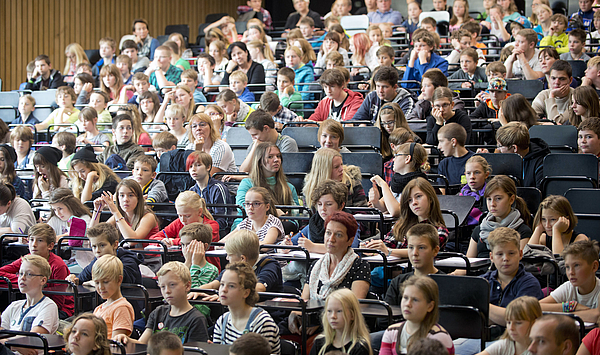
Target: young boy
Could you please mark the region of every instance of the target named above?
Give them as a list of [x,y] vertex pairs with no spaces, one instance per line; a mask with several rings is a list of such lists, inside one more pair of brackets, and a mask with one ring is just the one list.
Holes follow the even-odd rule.
[[[89,106],[95,109],[97,113],[98,117],[97,123],[112,123],[112,117],[109,111],[106,109],[109,101],[110,101],[110,97],[105,92],[101,91],[94,91],[90,96]],[[102,128],[105,129],[104,125]]]
[[385,66],[394,67],[394,63],[395,53],[393,48],[389,46],[380,46],[376,53],[377,58],[380,66],[381,67]]
[[421,22],[420,28],[432,33],[436,33],[437,21],[431,17],[425,17]]
[[478,53],[474,49],[469,47],[463,50],[460,54],[460,69],[450,76],[451,79],[469,80],[464,82],[455,82],[449,83],[449,89],[472,88],[478,91],[484,89],[488,86],[488,79],[483,68],[477,65],[478,57]]
[[59,169],[67,172],[70,168],[70,163],[74,155],[76,148],[76,138],[74,134],[70,132],[59,132],[54,135],[52,142],[52,146],[62,151],[62,157],[58,164]]
[[248,82],[248,78],[246,74],[240,70],[237,70],[230,75],[229,80],[229,87],[238,97],[241,101],[246,102],[251,102],[255,101],[254,93],[250,92],[247,86]]
[[[186,161],[186,165],[187,169],[195,183],[189,190],[196,192],[200,197],[204,199],[207,204],[226,204],[233,203],[233,199],[227,186],[220,181],[211,177],[209,173],[212,167],[212,158],[208,153],[200,151],[195,151],[189,155]],[[215,219],[219,226],[219,234],[222,238],[229,233],[231,229],[231,223],[226,217],[216,217]],[[209,209],[212,214],[219,214],[223,215],[228,213],[227,208],[223,207],[214,207]]]
[[[132,85],[134,90],[135,90],[134,94],[131,99],[127,102],[130,104],[134,104],[139,106],[139,99],[144,92],[149,91],[156,91],[156,88],[152,87],[149,83],[149,77],[142,72],[136,72],[132,78]],[[160,95],[158,99],[161,99]]]
[[93,66],[92,70],[92,74],[94,77],[98,77],[101,69],[106,65],[115,64],[116,43],[115,40],[109,37],[105,37],[99,40],[99,48],[101,59]]
[[280,69],[277,73],[277,90],[274,91],[278,96],[282,106],[288,108],[293,111],[298,113],[299,116],[304,117],[304,111],[296,111],[301,110],[305,107],[300,103],[292,103],[295,101],[303,101],[300,93],[295,91],[294,86],[295,78],[295,74],[294,70],[290,68],[285,67]]
[[403,112],[411,112],[413,109],[414,101],[410,93],[405,89],[398,87],[398,81],[399,77],[398,72],[394,67],[382,67],[375,72],[373,79],[376,89],[367,95],[359,108],[354,115],[353,120],[361,120],[375,122],[380,108],[387,102],[393,102],[401,106]]
[[600,157],[600,118],[592,117],[586,119],[581,123],[578,128],[578,144],[580,152],[584,154],[592,154],[596,156]]
[[598,243],[593,240],[586,240],[572,243],[566,246],[562,253],[565,262],[566,274],[569,280],[550,293],[551,294],[540,301],[542,311],[565,312],[573,312],[580,317],[586,322],[596,322],[598,318],[598,297],[600,294],[600,280],[596,277],[595,273],[598,269],[599,264],[598,257]]
[[543,160],[546,155],[550,154],[550,150],[546,142],[539,138],[530,138],[529,132],[525,124],[520,122],[511,122],[499,128],[496,134],[498,149],[500,153],[515,153],[520,155],[523,159],[523,179],[522,186],[535,187],[540,188],[541,181],[544,176],[543,171]]
[[538,41],[536,32],[531,29],[526,29],[519,31],[516,37],[516,41],[511,55],[504,62],[507,72],[506,78],[514,78],[530,80],[534,80],[544,76],[539,61],[539,50],[535,48]]
[[33,113],[35,109],[36,102],[32,95],[27,94],[19,97],[18,110],[18,115],[15,119],[11,124],[22,124],[35,125],[39,123],[39,120],[35,117]]
[[170,63],[172,56],[171,49],[167,46],[162,45],[155,49],[154,55],[155,57],[144,73],[149,76],[149,84],[152,85],[160,92],[163,87],[168,86],[174,86],[179,83],[182,70],[178,68]]
[[[229,349],[229,355],[267,355],[271,354],[271,347],[268,340],[261,334],[249,332],[241,336],[234,341]],[[330,351],[326,354],[336,355],[334,351]]]
[[98,259],[105,255],[111,255],[115,256],[122,262],[123,276],[122,283],[141,284],[142,280],[139,265],[144,260],[143,255],[118,247],[119,239],[119,233],[115,227],[107,223],[102,222],[86,230],[86,236],[90,242],[90,246],[95,257],[82,271],[78,276],[71,274],[63,278],[76,284],[84,284],[88,285],[92,284],[93,266]]
[[110,339],[119,334],[130,335],[133,330],[133,323],[135,319],[134,309],[130,303],[122,295],[121,290],[121,286],[123,279],[123,264],[120,259],[113,255],[106,254],[97,259],[92,268],[92,278],[95,285],[96,292],[105,302],[95,308],[93,314],[104,320],[107,327],[107,338]]
[[147,203],[157,203],[168,202],[168,197],[165,185],[161,180],[154,179],[157,175],[156,171],[157,163],[156,159],[145,155],[141,155],[135,160],[134,167],[131,178],[137,181],[142,189],[142,192]]
[[[102,145],[106,147],[110,146],[110,136],[100,132],[97,127],[98,117],[97,111],[92,107],[86,107],[81,110],[79,116],[78,125],[83,129],[84,133],[77,137],[77,143],[81,144]],[[94,152],[103,152],[105,148],[101,147],[94,147]]]
[[147,344],[152,334],[156,332],[169,331],[176,334],[183,343],[194,341],[205,342],[208,340],[208,335],[206,323],[206,319],[202,313],[190,305],[188,301],[187,295],[191,287],[191,277],[189,269],[182,262],[168,262],[161,267],[157,274],[159,287],[162,295],[168,304],[160,306],[151,313],[146,324],[146,328],[144,332],[138,340],[130,338],[123,334],[119,334],[114,339],[125,344],[129,342],[141,344]]
[[[205,253],[210,246],[212,237],[212,228],[202,223],[192,223],[183,227],[179,234],[186,267],[190,268],[191,278],[191,286],[195,289],[214,280],[219,275],[219,270],[212,264],[206,261]],[[210,315],[210,308],[206,305],[197,304],[195,307],[208,318]]]
[[569,39],[567,34],[565,33],[568,23],[567,17],[561,14],[555,14],[550,17],[551,25],[549,29],[548,35],[543,38],[540,42],[540,46],[552,46],[556,48],[559,53],[565,53],[569,51],[568,44]]
[[28,90],[37,91],[51,89],[56,89],[65,85],[63,78],[60,72],[52,68],[50,59],[47,55],[43,54],[38,56],[34,60],[35,64],[35,68],[30,79],[28,79],[24,89]]
[[498,119],[498,113],[501,104],[510,94],[507,93],[507,82],[502,78],[493,78],[489,80],[487,89],[488,95],[483,104],[478,105],[477,109],[470,115],[470,119],[486,119],[491,118]]
[[579,10],[571,15],[571,19],[572,18],[577,15],[583,20],[584,30],[590,33],[593,28],[593,25],[592,27],[595,12],[592,6],[594,2],[593,0],[578,0]]
[[[38,131],[47,129],[52,124],[71,124],[76,122],[78,118],[79,110],[73,106],[76,101],[77,96],[72,88],[68,86],[61,86],[56,90],[55,98],[59,108],[55,110],[42,122],[35,125],[35,126]],[[54,126],[52,129],[56,131],[66,129],[69,127],[61,126]]]
[[[448,80],[441,70],[436,68],[433,68],[424,73],[421,84],[421,93],[418,98],[418,100],[414,105],[413,110],[406,116],[407,120],[424,120],[431,114],[432,106],[433,94],[436,88],[441,87],[448,87]],[[454,93],[453,96],[454,110],[460,110],[464,109],[465,104],[459,97],[458,93]]]
[[[448,61],[434,52],[435,46],[434,36],[427,32],[426,32],[415,35],[414,42],[414,47],[410,54],[410,57],[402,80],[414,80],[421,81],[423,75],[428,69],[435,68],[439,68],[447,77],[448,73]],[[418,84],[412,83],[403,83],[402,88],[414,88],[418,87]]]
[[568,35],[569,40],[568,44],[569,52],[560,54],[560,59],[565,60],[581,60],[586,62],[591,59],[585,52],[585,43],[587,35],[585,31],[581,29],[573,29]]
[[[489,82],[490,81],[495,78],[506,79],[506,68],[502,62],[498,61],[493,62],[486,66],[485,72]],[[476,96],[475,106],[478,107],[482,102],[486,102],[490,98],[490,94],[489,90],[485,90],[478,93]]]
[[130,57],[126,55],[122,54],[123,55],[119,55],[116,59],[116,65],[118,68],[122,76],[124,85],[128,85],[131,84],[133,75],[132,72],[132,62]]
[[168,127],[170,132],[176,137],[178,141],[177,145],[179,148],[183,148],[189,144],[189,136],[184,124],[186,120],[184,109],[181,105],[175,103],[168,106],[165,111],[165,121]]
[[496,267],[496,270],[487,272],[482,277],[489,281],[490,287],[490,320],[494,323],[502,326],[506,326],[505,313],[505,309],[510,302],[515,299],[522,296],[531,296],[541,300],[543,296],[539,282],[533,275],[525,271],[523,266],[519,263],[524,253],[520,249],[520,236],[518,232],[512,228],[500,227],[489,233],[488,241],[491,250],[490,254],[490,258]]
[[262,7],[262,0],[247,0],[246,3],[248,5],[238,5],[237,10],[238,16],[242,17],[250,12],[254,12],[254,18],[259,12],[262,16],[262,21],[267,29],[272,30],[273,28],[272,23],[272,19],[271,15],[269,11]]
[[477,48],[472,48],[471,44],[472,40],[471,34],[468,30],[460,29],[453,32],[451,36],[451,40],[453,48],[452,52],[445,59],[450,63],[460,63],[460,60],[464,51],[465,50],[470,48],[476,51],[477,58],[475,62],[477,66],[483,66],[486,60],[484,54],[482,50]]
[[[183,71],[181,75],[181,83],[186,85],[193,93],[194,102],[196,103],[203,102],[207,102],[206,98],[202,92],[202,90],[198,88],[198,73],[193,69],[189,69]],[[206,54],[205,52],[200,54]]]
[[[161,157],[165,153],[172,151],[177,150],[177,139],[171,132],[165,131],[156,135],[153,140],[153,149],[155,150],[157,159],[160,162]],[[156,171],[160,171],[160,164],[158,163]]]
[[532,103],[533,108],[539,116],[554,121],[559,124],[564,124],[569,122],[568,116],[571,112],[573,88],[570,85],[572,81],[572,68],[570,64],[563,60],[556,60],[552,65],[550,71],[550,88],[542,91],[536,96]]
[[337,121],[347,121],[352,119],[356,119],[355,115],[363,103],[363,99],[362,94],[355,92],[345,88],[346,81],[340,70],[336,69],[326,69],[320,77],[319,82],[323,89],[326,95],[325,99],[320,101],[314,113],[307,119],[311,121],[323,121],[327,119],[333,119]]
[[163,332],[158,332],[153,334],[148,341],[147,348],[147,355],[184,355],[184,349],[180,338],[175,334],[168,331]]
[[438,148],[446,158],[440,161],[438,168],[438,173],[445,176],[448,180],[450,185],[460,185],[463,179],[465,166],[467,160],[475,154],[465,148],[467,133],[465,129],[460,125],[456,123],[450,123],[443,126],[438,132]]
[[319,47],[321,43],[317,43],[315,40],[314,33],[315,28],[313,19],[309,17],[303,17],[299,22],[299,27],[302,34],[305,40],[306,39],[311,44],[313,48],[318,47]]
[[282,130],[284,125],[287,123],[300,120],[299,116],[293,111],[281,105],[279,98],[276,93],[272,92],[266,92],[261,95],[260,102],[260,107],[269,113],[272,117],[275,123],[275,127],[278,131]]
[[131,71],[134,73],[140,72],[144,72],[150,64],[150,60],[146,57],[142,56],[138,56],[138,47],[134,40],[127,40],[123,42],[121,50],[121,54],[127,56],[131,58],[132,64]]
[[8,330],[15,330],[40,333],[41,334],[54,334],[58,328],[59,322],[58,308],[55,302],[49,297],[45,297],[42,291],[47,282],[51,277],[51,266],[45,258],[38,255],[29,254],[20,258],[21,264],[17,272],[18,286],[20,292],[26,296],[26,300],[17,300],[13,302],[2,312],[1,323],[1,328]]
[[[48,279],[54,279],[61,280],[66,278],[69,273],[68,268],[62,259],[53,253],[56,237],[54,230],[47,224],[36,224],[29,228],[28,233],[28,247],[31,255],[38,255],[48,261],[51,269],[51,275]],[[62,319],[72,316],[74,312],[74,302],[73,297],[58,295],[50,295],[49,297],[55,302],[59,310],[59,317]],[[18,259],[11,263],[0,268],[0,275],[8,278],[13,285],[18,284],[19,280],[18,273],[24,260]]]
[[587,69],[586,69],[584,78],[582,78],[581,86],[592,86],[600,96],[600,57],[593,57],[588,61],[587,65]]
[[133,126],[131,117],[126,114],[122,114],[115,117],[112,124],[112,132],[115,144],[106,148],[102,154],[99,160],[105,162],[113,155],[117,155],[125,161],[128,170],[132,170],[136,159],[145,154],[143,149],[133,140]]
[[470,46],[482,50],[483,55],[487,54],[487,46],[483,43],[477,41],[481,33],[482,28],[480,24],[476,21],[470,21],[462,24],[460,30],[465,30],[469,32],[471,36],[471,41]]

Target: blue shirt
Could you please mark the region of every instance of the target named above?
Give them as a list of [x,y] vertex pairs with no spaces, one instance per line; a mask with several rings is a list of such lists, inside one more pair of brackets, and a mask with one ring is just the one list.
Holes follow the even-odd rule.
[[374,12],[369,12],[367,15],[371,23],[380,23],[387,22],[392,23],[395,25],[399,25],[403,23],[403,18],[400,12],[391,9],[383,14],[379,9]]
[[482,277],[489,281],[490,289],[490,302],[491,304],[505,308],[512,300],[522,296],[531,296],[537,298],[538,300],[543,298],[543,294],[539,282],[532,274],[525,271],[523,265],[520,264],[516,275],[503,290],[498,280],[498,270],[491,271],[486,273]]
[[[448,64],[447,60],[435,53],[432,53],[429,62],[421,65],[419,57],[416,59],[413,68],[407,67],[402,80],[416,80],[421,82],[423,74],[428,70],[432,68],[439,68],[443,72],[445,76],[448,76]],[[420,86],[415,83],[402,83],[402,88],[416,88]]]
[[34,125],[40,123],[40,121],[34,116],[33,112],[28,116],[25,122],[22,122],[22,118],[20,113],[18,111],[18,115],[17,118],[10,124],[23,124]]
[[238,97],[241,101],[246,102],[253,102],[255,101],[255,97],[254,93],[250,92],[249,88],[247,86],[244,90]]
[[197,88],[194,92],[193,95],[194,101],[195,103],[202,102],[207,102],[207,100],[206,98],[200,89]]

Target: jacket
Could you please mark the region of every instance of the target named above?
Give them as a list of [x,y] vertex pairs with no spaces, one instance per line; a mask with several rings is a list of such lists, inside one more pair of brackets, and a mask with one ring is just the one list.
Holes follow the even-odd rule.
[[[210,177],[207,185],[208,186],[201,190],[197,183],[195,184],[189,189],[195,192],[206,201],[207,204],[235,204],[234,198],[231,194],[227,186],[222,182]],[[224,217],[215,217],[215,219],[219,225],[219,232],[221,236],[227,235],[230,231],[233,220],[233,218],[229,219]],[[210,207],[209,210],[213,216],[216,214],[223,215],[227,214],[234,215],[237,211],[224,207]]]
[[[482,67],[477,67],[473,77],[473,79],[469,79],[468,74],[461,69],[457,71],[448,78],[451,79],[456,79],[467,80],[473,83],[473,86],[476,91],[485,90],[488,86],[488,79],[485,73],[485,69],[481,68]],[[461,88],[462,82],[450,82],[448,86],[451,89],[457,89]]]
[[561,35],[548,36],[544,37],[540,42],[540,47],[546,46],[550,46],[555,47],[559,54],[565,53],[569,51],[568,44],[568,35],[564,31]]
[[[139,265],[144,262],[144,255],[119,247],[117,250],[117,257],[123,262],[123,283],[142,284],[142,278]],[[97,259],[95,257],[80,273],[78,277],[80,285],[84,282],[92,280],[92,268]]]
[[115,144],[110,146],[103,151],[102,156],[102,161],[105,162],[111,155],[116,154],[123,158],[126,161],[128,170],[133,170],[134,164],[136,159],[145,154],[143,149],[141,147],[131,140],[130,141],[122,145]]
[[[402,80],[416,80],[420,82],[422,79],[422,75],[428,70],[432,68],[439,68],[443,72],[445,76],[448,76],[448,64],[447,60],[435,53],[431,53],[430,61],[424,64],[421,64],[419,59],[415,60],[413,69],[407,66]],[[417,88],[420,86],[415,83],[402,83],[402,88]]]
[[543,161],[546,155],[550,154],[550,150],[546,142],[540,138],[530,138],[529,153],[523,157],[523,186],[528,187],[534,187],[541,188],[541,181],[544,176],[543,171]]
[[[309,84],[315,82],[314,74],[314,70],[312,66],[307,64],[303,64],[299,69],[294,69],[295,75],[296,90],[301,91],[307,91],[311,89]],[[307,93],[301,92],[302,100],[314,100],[314,93]],[[300,85],[305,84],[307,85]]]
[[177,175],[159,175],[157,178],[163,182],[167,190],[168,199],[174,201],[179,193],[189,189],[192,185],[193,181],[186,169],[186,162],[187,158],[194,150],[190,150],[177,149],[175,150],[169,151],[161,155],[158,172],[181,172],[185,174]]
[[57,88],[65,85],[62,74],[58,70],[52,69],[50,73],[48,87],[42,89],[42,78],[41,74],[35,81],[28,81],[25,87],[26,90],[38,91],[42,90],[51,89],[57,89]]
[[[348,89],[343,89],[348,95],[343,104],[339,118],[340,121],[347,121],[353,119],[357,111],[361,106],[363,102],[363,94],[352,91]],[[332,110],[332,104],[333,100],[327,97],[320,101],[314,113],[309,118],[309,120],[316,121],[323,121],[329,118]]]
[[[470,120],[465,111],[454,109],[455,113],[453,117],[446,121],[445,123],[457,123],[464,127],[466,131],[467,135],[466,143],[469,144],[472,130],[472,125]],[[439,130],[442,126],[437,124],[435,119],[431,114],[426,118],[427,122],[427,130],[426,143],[437,146],[439,142],[437,134]]]
[[162,181],[156,179],[152,179],[148,184],[142,188],[143,195],[147,195],[146,202],[155,203],[168,202],[168,196],[165,185]]
[[[354,116],[354,120],[370,121],[375,123],[379,109],[382,107],[385,102],[378,97],[376,92],[373,91],[367,94],[362,104]],[[401,87],[396,90],[397,94],[391,102],[399,104],[406,117],[414,111],[415,101],[410,93]]]

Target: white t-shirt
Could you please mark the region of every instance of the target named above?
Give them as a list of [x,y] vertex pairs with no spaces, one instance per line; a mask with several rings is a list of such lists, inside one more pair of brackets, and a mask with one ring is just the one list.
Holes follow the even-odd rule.
[[[502,339],[495,342],[484,350],[491,355],[514,355],[516,351],[515,346],[515,342],[509,339]],[[522,353],[516,355],[534,355],[527,350],[526,350]]]
[[49,334],[53,334],[58,330],[59,321],[58,308],[54,301],[48,297],[44,296],[36,305],[28,309],[23,309],[26,300],[18,300],[11,303],[1,315],[1,326],[3,329],[29,331],[36,326],[40,326],[47,330]]
[[[519,59],[517,58],[516,58],[513,63],[512,68],[513,77],[521,79],[525,78],[522,66]],[[539,49],[535,49],[535,52],[532,58],[528,62],[531,68],[535,71],[542,71],[541,66],[539,62]],[[506,67],[506,63],[505,61],[505,65]]]
[[554,300],[558,303],[567,302],[572,300],[576,300],[580,304],[593,309],[598,308],[598,297],[600,294],[600,279],[596,277],[596,285],[594,289],[589,293],[585,295],[580,295],[576,287],[572,286],[571,282],[567,281],[560,286],[550,294]]

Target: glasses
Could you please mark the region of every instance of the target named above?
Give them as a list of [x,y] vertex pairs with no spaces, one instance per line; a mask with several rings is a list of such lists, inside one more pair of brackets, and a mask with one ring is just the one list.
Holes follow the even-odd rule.
[[445,103],[441,105],[434,105],[433,107],[437,109],[446,109],[452,105],[449,103]]
[[191,125],[191,127],[192,129],[203,128],[207,126],[208,124],[205,122],[197,122],[199,123],[195,123]]
[[395,125],[395,121],[381,121],[381,125],[384,126],[388,127],[393,126]]
[[394,154],[394,157],[402,156],[406,156],[410,154],[404,153],[397,153],[399,154]]
[[34,274],[30,272],[22,273],[24,272],[18,272],[18,277],[22,278],[23,276],[26,279],[30,279],[37,276],[43,276],[45,275],[38,274]]
[[[210,116],[214,116],[221,115],[221,113],[217,112],[211,112],[207,114]],[[203,122],[205,125],[207,124]]]
[[251,208],[249,207],[258,208],[262,205],[266,203],[262,202],[244,202],[243,205],[246,208]]

